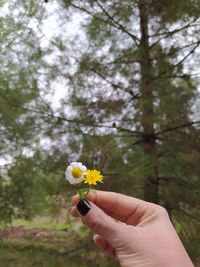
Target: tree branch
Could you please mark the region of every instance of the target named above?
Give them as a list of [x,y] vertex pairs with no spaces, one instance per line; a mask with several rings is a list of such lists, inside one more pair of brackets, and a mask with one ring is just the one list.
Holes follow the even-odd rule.
[[182,27],[180,27],[171,31],[168,31],[155,34],[149,35],[149,37],[155,37],[165,35],[169,36],[181,31],[190,27],[193,27],[197,25],[192,25],[193,23],[199,20],[199,17],[196,18],[187,24]]
[[170,71],[176,68],[180,65],[191,55],[192,55],[200,44],[200,39],[197,43],[196,41],[196,44],[182,59],[177,63],[173,66],[169,68],[168,69],[161,72],[158,76],[155,76],[151,79],[154,80],[159,79],[163,77],[163,75],[169,73],[169,71]]
[[194,189],[198,190],[196,184],[189,182],[179,177],[171,176],[161,176],[157,178],[159,179],[158,180],[166,182],[170,182],[175,183],[180,186],[187,188],[189,189],[187,190]]
[[182,128],[189,127],[194,126],[192,125],[200,124],[200,120],[198,121],[194,121],[186,123],[185,123],[171,127],[166,128],[160,131],[156,132],[153,134],[146,135],[144,136],[142,132],[138,132],[138,136],[142,136],[143,137],[137,140],[133,143],[132,144],[133,146],[137,145],[141,145],[144,141],[144,138],[154,138],[155,140],[159,140],[160,138],[159,136],[162,134],[166,134],[164,133],[175,131]]
[[151,37],[162,36],[161,38],[160,38],[152,44],[151,44],[150,48],[151,48],[158,44],[158,42],[159,44],[161,40],[168,38],[168,37],[173,35],[181,31],[190,27],[194,27],[197,25],[191,25],[195,22],[198,21],[199,18],[195,18],[192,22],[189,23],[184,26],[171,31],[161,32],[163,33],[154,34],[149,36],[151,39]]
[[[84,126],[101,128],[114,129],[116,129],[122,132],[128,132],[132,134],[136,134],[136,135],[140,134],[139,132],[128,129],[122,127],[118,127],[114,124],[111,125],[97,124],[95,122],[79,120],[74,118],[72,119],[55,115],[51,113],[48,113],[41,111],[25,107],[19,106],[15,104],[10,102],[5,96],[4,99],[5,101],[6,99],[7,104],[21,110],[27,111],[42,115],[43,117],[55,119],[59,121],[65,121],[71,123],[79,124]],[[0,96],[2,97],[1,93]]]
[[156,133],[155,134],[155,135],[159,135],[165,133],[175,131],[182,128],[189,127],[194,126],[192,125],[200,124],[200,120],[198,121],[193,121],[186,123],[185,123],[171,127],[166,128]]
[[100,73],[96,70],[93,68],[91,68],[91,72],[92,71],[105,81],[111,85],[115,90],[118,89],[129,94],[130,96],[131,94],[131,99],[134,100],[132,99],[137,99],[139,98],[139,94],[134,94],[134,92],[129,88],[131,87],[124,88],[121,86],[119,85],[121,84],[116,84],[111,81],[110,81],[105,77],[104,76],[104,75]]
[[121,30],[132,38],[136,45],[139,46],[140,39],[136,36],[128,31],[125,27],[126,26],[124,26],[114,19],[114,17],[112,17],[104,7],[100,4],[98,0],[94,0],[104,13],[112,22],[115,26],[116,25],[117,28]]
[[[178,47],[178,52],[176,49],[172,49],[172,51],[169,51],[169,52],[162,55],[162,58],[168,57],[167,58],[174,55],[175,53],[183,51],[183,50],[191,47],[192,46],[197,44],[198,42],[199,44],[199,39],[198,41],[194,41],[179,48]],[[160,54],[159,56],[157,56],[153,58],[151,58],[151,62],[153,60],[156,60],[160,58]]]
[[109,24],[114,27],[121,30],[121,31],[125,33],[133,39],[135,44],[138,46],[138,44],[139,38],[138,38],[127,30],[125,27],[115,20],[114,19],[101,5],[98,1],[95,1],[97,4],[101,9],[110,21],[110,24],[106,19],[105,21],[102,17],[94,15],[94,14],[85,8],[83,7],[78,6],[71,2],[70,5],[75,8],[83,12],[84,12],[92,17],[100,20],[106,24]]

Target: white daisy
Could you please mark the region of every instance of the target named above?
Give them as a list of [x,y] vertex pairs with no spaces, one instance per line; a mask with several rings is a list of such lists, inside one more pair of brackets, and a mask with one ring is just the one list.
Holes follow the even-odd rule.
[[72,184],[76,184],[82,182],[84,180],[84,176],[86,175],[87,168],[82,163],[78,162],[72,162],[67,168],[65,172],[65,176],[68,181]]

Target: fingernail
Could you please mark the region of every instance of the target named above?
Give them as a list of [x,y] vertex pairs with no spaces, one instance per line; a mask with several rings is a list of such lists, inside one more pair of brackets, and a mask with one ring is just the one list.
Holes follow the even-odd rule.
[[89,202],[85,200],[80,200],[77,205],[77,209],[80,214],[84,216],[85,215],[86,215],[91,208]]

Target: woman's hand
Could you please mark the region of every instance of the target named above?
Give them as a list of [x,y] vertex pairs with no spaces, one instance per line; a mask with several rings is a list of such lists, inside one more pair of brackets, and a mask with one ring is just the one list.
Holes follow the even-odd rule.
[[119,261],[122,267],[189,267],[194,267],[186,252],[170,221],[167,213],[165,209],[158,205],[147,202],[120,194],[109,192],[98,191],[95,193],[89,193],[87,200],[89,201],[80,200],[77,195],[72,198],[72,203],[71,214],[76,217],[79,216],[82,220],[94,233],[94,241],[96,246]]

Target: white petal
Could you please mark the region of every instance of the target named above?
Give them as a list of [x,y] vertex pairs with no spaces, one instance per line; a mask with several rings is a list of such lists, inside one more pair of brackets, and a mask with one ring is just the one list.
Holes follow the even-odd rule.
[[[82,182],[84,179],[85,174],[86,176],[86,170],[87,170],[86,166],[85,166],[80,162],[72,162],[67,168],[65,172],[65,176],[68,181],[72,184],[76,184]],[[73,167],[74,168],[79,168],[82,172],[82,173],[81,177],[77,178],[74,178],[72,174]]]
[[77,162],[77,167],[78,167],[82,168],[83,166],[84,165],[80,162]]
[[83,181],[84,179],[82,176],[81,178],[75,179],[74,183],[79,183]]
[[67,180],[72,184],[76,184],[82,182],[84,179],[83,175],[79,178],[74,178],[71,174],[71,172],[67,171],[65,173],[66,180]]
[[74,168],[75,167],[77,167],[78,162],[73,162],[69,165]]
[[73,168],[72,166],[68,166],[67,169],[67,170],[71,172]]
[[83,178],[74,178],[70,177],[68,181],[72,184],[76,184],[82,182],[83,180]]

